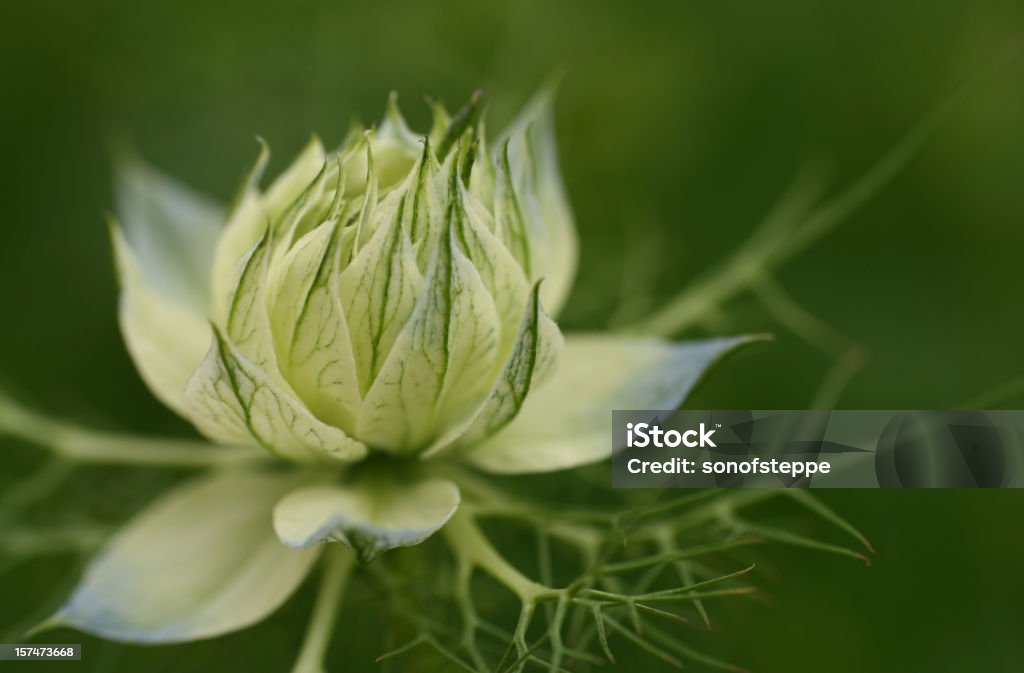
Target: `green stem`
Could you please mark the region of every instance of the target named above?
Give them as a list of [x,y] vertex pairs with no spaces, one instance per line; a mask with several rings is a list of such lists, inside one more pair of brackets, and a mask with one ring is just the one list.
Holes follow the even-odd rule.
[[808,211],[797,189],[794,199],[785,199],[762,225],[749,245],[745,246],[721,268],[693,284],[653,314],[630,327],[631,332],[667,336],[681,332],[701,321],[706,315],[762,278],[771,274],[784,263],[806,249],[861,209],[904,168],[908,165],[971,87],[984,79],[1001,66],[1020,56],[1016,53],[976,74],[930,112],[858,179],[836,196]]
[[339,544],[329,544],[324,556],[324,571],[310,623],[298,657],[292,669],[292,673],[324,673],[323,662],[343,596],[347,581],[355,564],[355,555],[348,549]]
[[98,547],[111,532],[107,527],[77,524],[72,526],[65,526],[48,529],[44,528],[6,527],[0,534],[0,541],[5,555],[26,558],[56,553],[62,553],[70,551],[79,552],[91,551]]
[[15,514],[27,506],[57,491],[63,484],[74,467],[55,457],[51,457],[38,471],[26,478],[10,486],[0,497],[0,524],[12,519]]
[[55,454],[73,462],[143,465],[167,467],[209,467],[265,460],[266,453],[252,447],[221,447],[206,442],[181,439],[155,438],[91,430],[53,419],[25,408],[4,395],[0,395],[0,435],[9,435],[49,449]]
[[509,563],[488,541],[470,514],[459,510],[449,521],[442,530],[455,556],[463,563],[467,563],[480,568],[513,592],[525,603],[531,603],[556,591],[530,579]]

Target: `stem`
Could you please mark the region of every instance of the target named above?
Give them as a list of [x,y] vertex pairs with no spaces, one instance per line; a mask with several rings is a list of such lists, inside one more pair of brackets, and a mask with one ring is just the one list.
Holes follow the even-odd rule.
[[111,532],[107,527],[87,524],[76,524],[74,525],[39,529],[23,527],[8,527],[0,533],[0,539],[5,555],[26,558],[56,553],[62,553],[70,551],[81,552],[91,551],[99,546]]
[[182,439],[153,438],[135,435],[96,431],[55,420],[25,408],[4,395],[0,394],[0,433],[16,437],[48,449],[57,455],[73,462],[90,463],[106,463],[171,467],[209,467],[258,461],[266,458],[265,453],[253,447],[222,447],[205,442]]
[[1020,56],[1017,51],[972,76],[906,133],[899,141],[859,178],[838,195],[809,210],[805,206],[800,189],[796,190],[792,199],[784,199],[757,231],[753,239],[722,267],[681,292],[663,308],[629,328],[634,332],[665,336],[681,332],[699,322],[706,315],[807,248],[856,213],[890,182],[918,153],[955,106],[973,86],[985,79],[999,68]]
[[460,561],[480,568],[516,594],[525,603],[532,603],[540,597],[552,594],[555,590],[529,579],[507,561],[487,540],[471,515],[459,509],[442,530],[454,554]]
[[291,673],[324,673],[323,662],[340,606],[347,581],[355,564],[355,555],[348,549],[339,544],[330,544],[324,555],[324,571],[312,616],[298,657]]
[[72,465],[55,457],[51,457],[43,466],[30,476],[10,486],[0,497],[0,524],[10,520],[14,514],[32,503],[42,499],[58,490],[63,484],[72,470]]

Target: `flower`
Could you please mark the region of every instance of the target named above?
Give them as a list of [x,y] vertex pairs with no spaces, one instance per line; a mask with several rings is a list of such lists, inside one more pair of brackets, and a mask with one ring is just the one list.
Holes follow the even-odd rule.
[[121,290],[120,322],[130,354],[152,392],[211,440],[279,456],[292,470],[233,469],[212,472],[171,491],[141,512],[108,542],[70,598],[48,623],[73,626],[114,640],[168,642],[210,637],[249,625],[271,612],[299,586],[326,542],[342,542],[366,562],[388,549],[420,543],[450,521],[462,498],[457,477],[437,467],[460,462],[486,472],[512,474],[560,470],[608,458],[612,409],[677,407],[710,365],[745,339],[733,338],[681,343],[611,334],[561,334],[553,319],[567,299],[576,263],[575,228],[557,164],[550,91],[541,92],[493,145],[486,143],[478,96],[452,117],[437,105],[432,132],[421,136],[409,131],[393,97],[377,130],[355,129],[337,152],[326,152],[316,137],[266,190],[258,186],[269,156],[265,145],[229,213],[135,159],[122,164],[117,177],[118,219],[111,226]]

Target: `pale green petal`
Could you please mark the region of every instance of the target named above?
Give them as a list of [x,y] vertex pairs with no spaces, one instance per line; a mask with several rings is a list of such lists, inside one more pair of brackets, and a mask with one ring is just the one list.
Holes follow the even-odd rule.
[[294,244],[309,232],[331,219],[337,217],[345,204],[344,194],[346,177],[340,156],[336,154],[328,158],[315,178],[292,204],[272,225],[273,246],[275,251],[272,264],[276,265]]
[[320,139],[314,135],[303,149],[284,172],[276,178],[266,190],[262,198],[262,205],[271,222],[276,222],[314,180],[323,168],[326,160],[326,155]]
[[264,371],[273,379],[277,379],[277,365],[267,308],[267,279],[272,251],[271,236],[269,229],[240,263],[240,277],[229,304],[225,331],[228,338],[242,356]]
[[305,548],[327,541],[340,541],[355,550],[362,561],[367,562],[387,550],[419,544],[442,527],[455,512],[460,502],[459,490],[450,481],[434,479],[411,482],[387,473],[357,475],[350,483],[302,487],[284,497],[274,509],[274,527],[281,541],[290,547]]
[[429,101],[432,114],[432,124],[428,136],[431,145],[436,146],[441,142],[451,123],[451,116],[441,101],[434,100]]
[[529,235],[513,181],[508,155],[509,142],[507,139],[500,148],[498,169],[494,192],[494,214],[496,235],[502,240],[506,247],[521,265],[528,277],[532,277],[531,251],[529,241]]
[[518,415],[505,429],[467,454],[467,459],[480,468],[497,473],[521,473],[544,472],[569,468],[609,458],[612,452],[611,439],[612,411],[628,409],[674,409],[680,405],[707,369],[725,354],[751,339],[745,337],[712,339],[707,341],[672,343],[659,340],[605,335],[569,335],[556,371],[547,384],[531,392]]
[[498,356],[500,324],[494,302],[470,260],[460,250],[450,229],[437,247],[424,291],[412,317],[404,327],[365,398],[360,414],[357,435],[372,446],[394,451],[406,451],[424,448],[444,430],[452,421],[470,413],[491,388]]
[[236,266],[255,245],[263,234],[292,204],[313,181],[324,167],[325,154],[319,139],[314,137],[285,172],[274,181],[265,194],[261,194],[258,184],[270,156],[266,146],[262,143],[260,156],[244,181],[223,233],[216,247],[211,277],[211,295],[212,314],[215,320],[221,321],[227,316],[227,305],[237,282],[238,274]]
[[512,179],[529,235],[531,281],[545,279],[541,297],[551,315],[557,315],[568,297],[575,274],[578,252],[578,244],[574,220],[560,173],[554,127],[553,105],[554,89],[547,86],[533,98],[505,132],[499,135],[499,146],[507,139]]
[[147,285],[157,294],[202,316],[206,315],[208,304],[208,283],[215,245],[224,223],[225,213],[222,206],[178,183],[145,163],[140,157],[129,155],[121,159],[115,167],[115,191],[117,217],[123,228],[124,237],[135,254]]
[[454,207],[456,235],[466,254],[478,271],[487,289],[494,299],[501,324],[500,351],[503,357],[511,351],[523,319],[523,311],[530,299],[531,286],[520,264],[499,238],[493,232],[493,218],[467,191],[459,181],[456,195],[463,207]]
[[186,382],[203,358],[209,346],[210,328],[203,316],[192,309],[165,297],[149,285],[137,259],[117,224],[111,223],[111,232],[117,270],[121,287],[119,303],[119,321],[128,351],[143,379],[155,396],[171,409],[182,415],[187,415],[183,398]]
[[495,199],[495,189],[496,173],[494,161],[490,154],[486,138],[486,130],[484,118],[482,116],[475,131],[475,138],[479,139],[478,154],[472,168],[469,183],[469,191],[481,202],[487,204],[493,203]]
[[120,530],[93,560],[67,603],[45,625],[73,627],[112,640],[142,643],[167,643],[214,637],[255,624],[277,609],[300,585],[317,557],[317,550],[288,549],[273,535],[272,506],[295,483],[294,478],[243,472],[228,472],[202,477],[161,496]]
[[268,375],[245,358],[215,328],[213,344],[203,362],[188,382],[185,395],[189,418],[203,434],[215,440],[227,443],[242,443],[256,441],[272,452],[292,461],[309,463],[326,459],[357,460],[365,456],[367,447],[347,436],[341,429],[322,423],[290,392],[271,380]]
[[416,181],[425,182],[429,177],[423,172],[417,171],[403,190],[394,192],[383,200],[373,211],[372,236],[340,275],[339,295],[346,319],[352,327],[351,336],[362,391],[367,392],[405,325],[413,313],[425,282],[420,272],[412,243],[402,223],[404,215],[421,207],[425,211],[432,206],[423,196],[428,190],[416,188]]
[[[422,151],[422,146],[418,139],[404,131],[389,120],[377,132],[371,131],[363,135],[372,152],[375,165],[374,170],[379,189],[383,194],[400,185],[415,165]],[[366,153],[361,151],[348,151],[344,161],[345,169],[349,176],[348,196],[353,197],[362,194],[367,186],[366,178],[368,166]]]
[[337,222],[327,222],[300,239],[283,260],[271,291],[271,319],[281,370],[297,394],[318,418],[349,432],[353,430],[361,399],[359,382],[347,320],[338,294],[341,229]]
[[564,340],[557,326],[544,312],[541,306],[538,284],[534,291],[513,350],[497,384],[466,434],[460,439],[460,443],[470,445],[497,432],[512,422],[521,410],[531,391],[539,388],[556,370],[563,348]]
[[392,92],[389,96],[384,118],[378,127],[377,138],[392,139],[399,143],[403,144],[418,155],[420,151],[424,136],[414,133],[409,127],[399,108],[397,92]]
[[539,300],[539,284],[535,288],[523,319],[515,345],[493,390],[471,419],[447,433],[422,455],[427,459],[452,446],[456,440],[459,447],[469,449],[485,438],[495,434],[511,422],[519,412],[531,390],[543,384],[556,369],[563,346],[563,338],[557,326],[543,311]]

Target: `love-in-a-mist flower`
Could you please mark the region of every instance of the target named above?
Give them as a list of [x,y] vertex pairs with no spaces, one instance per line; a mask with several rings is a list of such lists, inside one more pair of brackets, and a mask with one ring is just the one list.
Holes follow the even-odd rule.
[[567,300],[576,264],[576,235],[556,156],[549,92],[544,92],[492,144],[485,139],[477,98],[451,118],[438,106],[430,134],[410,132],[393,99],[383,122],[374,130],[355,130],[337,151],[326,152],[316,138],[265,190],[258,186],[268,157],[265,148],[226,217],[221,209],[133,159],[118,174],[118,220],[112,227],[121,286],[121,326],[132,358],[152,392],[215,443],[247,446],[292,468],[217,470],[164,495],[128,523],[93,561],[70,599],[51,620],[122,641],[163,642],[208,637],[239,628],[264,617],[294,591],[327,541],[349,545],[364,562],[389,549],[421,542],[450,521],[462,498],[453,462],[496,473],[530,473],[569,468],[609,457],[611,412],[615,408],[675,408],[710,364],[740,340],[721,339],[681,344],[603,334],[562,335],[553,319]]

